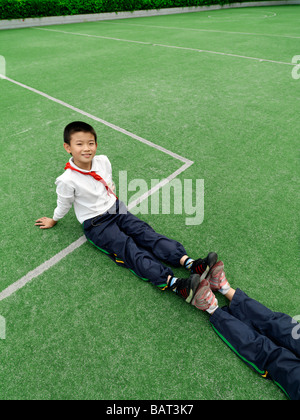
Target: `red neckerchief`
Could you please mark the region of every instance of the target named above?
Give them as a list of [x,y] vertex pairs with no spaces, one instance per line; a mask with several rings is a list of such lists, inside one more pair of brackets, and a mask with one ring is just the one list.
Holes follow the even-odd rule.
[[107,184],[105,180],[99,175],[97,175],[95,171],[85,172],[76,169],[68,162],[64,168],[65,170],[70,169],[74,171],[78,172],[84,175],[88,175],[92,176],[95,180],[100,181],[104,186],[107,191],[107,193],[110,197],[111,194],[117,198],[118,198],[115,194],[110,188]]

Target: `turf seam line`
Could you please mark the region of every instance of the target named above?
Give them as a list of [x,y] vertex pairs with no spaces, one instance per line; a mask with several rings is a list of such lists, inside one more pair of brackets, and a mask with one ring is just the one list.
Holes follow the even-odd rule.
[[111,37],[107,37],[98,35],[80,33],[65,31],[43,28],[38,27],[34,27],[30,29],[33,29],[66,34],[78,36],[82,36],[94,38],[104,39],[116,41],[121,42],[125,42],[138,44],[150,46],[166,48],[197,52],[202,53],[206,53],[225,56],[246,59],[253,60],[261,62],[268,62],[278,64],[289,65],[294,66],[294,64],[290,62],[289,63],[285,62],[267,59],[255,57],[251,57],[247,56],[230,53],[226,53],[217,51],[206,50],[187,47],[176,46],[161,44],[142,41],[123,39]]
[[[165,153],[185,163],[173,173],[163,180],[140,197],[128,205],[128,210],[130,210],[153,194],[180,174],[188,169],[194,162],[140,137],[108,122],[83,111],[64,102],[35,89],[7,77],[2,78],[21,87],[29,90],[59,104],[71,109],[99,122],[108,126],[113,129],[133,138],[149,146]],[[5,289],[0,294],[0,301],[1,301],[7,298],[23,287],[37,277],[41,275],[77,249],[87,241],[84,235],[72,243],[67,247],[39,266],[34,269]]]

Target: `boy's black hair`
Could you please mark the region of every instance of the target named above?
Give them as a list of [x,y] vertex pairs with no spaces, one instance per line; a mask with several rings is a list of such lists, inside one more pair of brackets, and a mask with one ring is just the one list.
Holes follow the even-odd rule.
[[72,134],[76,133],[77,132],[83,132],[90,133],[94,136],[96,144],[97,142],[97,135],[93,127],[90,125],[84,122],[79,121],[75,121],[67,125],[64,130],[64,142],[69,145],[70,145],[71,138]]

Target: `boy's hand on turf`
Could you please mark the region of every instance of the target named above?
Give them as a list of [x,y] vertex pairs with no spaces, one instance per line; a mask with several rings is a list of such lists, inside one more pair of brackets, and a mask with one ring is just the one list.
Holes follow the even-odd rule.
[[54,220],[50,218],[46,217],[39,218],[41,219],[36,220],[35,226],[39,226],[41,230],[42,229],[49,229],[55,226],[57,222]]

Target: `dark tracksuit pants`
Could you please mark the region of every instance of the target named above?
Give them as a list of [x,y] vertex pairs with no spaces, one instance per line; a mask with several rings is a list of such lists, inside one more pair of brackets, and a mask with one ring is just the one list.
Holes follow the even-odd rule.
[[300,400],[300,339],[299,335],[300,329],[299,325],[290,317],[284,313],[273,312],[258,302],[250,298],[238,288],[229,307],[222,308],[218,308],[210,318],[211,323],[214,329],[217,333],[236,354],[246,363],[260,374],[273,380],[287,395],[291,400]]
[[126,206],[117,199],[116,205],[105,214],[92,219],[85,221],[83,225],[85,234],[88,240],[105,253],[119,265],[126,267],[139,277],[163,289],[167,286],[166,282],[169,275],[173,276],[172,270],[161,263],[160,260],[165,262],[175,267],[180,267],[180,260],[186,253],[184,247],[178,242],[157,233],[146,223],[127,211]]

